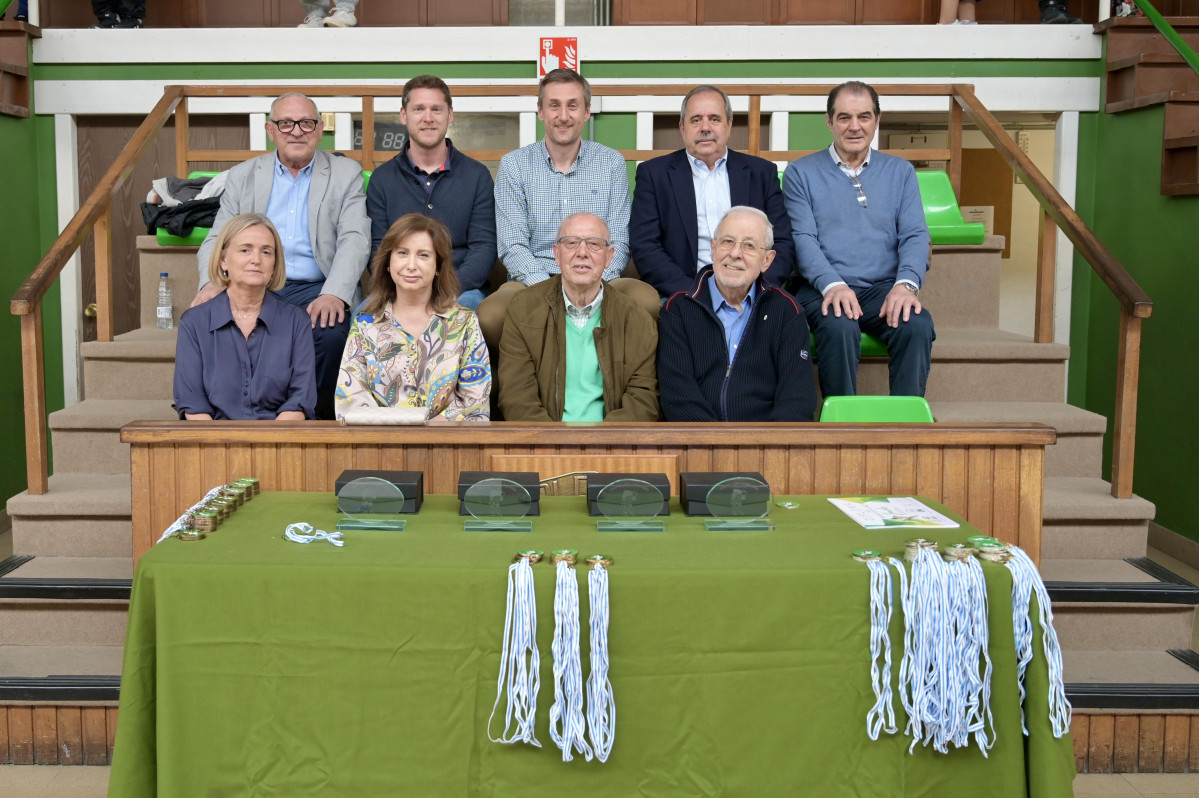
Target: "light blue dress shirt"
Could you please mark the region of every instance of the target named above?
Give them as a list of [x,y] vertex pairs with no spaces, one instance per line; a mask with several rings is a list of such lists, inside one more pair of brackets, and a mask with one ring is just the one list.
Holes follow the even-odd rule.
[[713,275],[708,278],[708,286],[713,309],[724,330],[729,363],[732,364],[748,322],[751,317],[753,304],[756,296],[756,284],[752,282],[739,312],[726,301],[721,293]]
[[728,152],[726,147],[726,151],[711,170],[703,161],[688,154],[687,158],[691,166],[698,224],[697,271],[711,264],[711,240],[721,219],[731,206],[731,200],[727,166],[727,156]]
[[314,157],[294,178],[288,168],[276,158],[274,165],[274,175],[267,213],[279,233],[283,247],[288,280],[323,281],[325,276],[315,258],[309,230],[308,217],[308,207]]

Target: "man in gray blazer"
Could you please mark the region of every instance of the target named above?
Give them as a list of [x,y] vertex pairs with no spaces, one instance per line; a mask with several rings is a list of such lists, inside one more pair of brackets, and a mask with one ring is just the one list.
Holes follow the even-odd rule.
[[288,281],[278,294],[283,299],[305,309],[311,317],[316,353],[317,417],[333,419],[333,396],[341,357],[351,321],[350,312],[360,299],[358,284],[370,253],[370,222],[367,215],[360,163],[318,149],[324,127],[313,100],[298,93],[287,93],[274,100],[265,130],[277,150],[236,165],[229,172],[214,225],[198,251],[199,290],[191,306],[196,306],[216,296],[222,290],[208,283],[208,266],[216,236],[227,221],[240,213],[265,213],[277,227],[283,246]]

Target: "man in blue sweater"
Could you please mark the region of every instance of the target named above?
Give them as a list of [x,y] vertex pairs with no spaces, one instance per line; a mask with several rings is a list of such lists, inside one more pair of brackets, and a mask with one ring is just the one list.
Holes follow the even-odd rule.
[[711,240],[712,265],[702,270],[689,291],[676,293],[663,307],[659,320],[658,369],[661,408],[667,421],[811,421],[816,403],[815,383],[808,351],[809,332],[803,313],[788,292],[768,284],[762,276],[776,257],[773,229],[766,214],[757,208],[735,205],[722,217]]
[[796,248],[798,268],[805,281],[796,292],[814,332],[822,395],[855,395],[862,331],[883,340],[890,354],[890,394],[924,396],[935,335],[932,319],[918,298],[928,266],[930,240],[914,168],[905,160],[870,149],[881,117],[877,93],[865,83],[851,81],[834,88],[828,97],[826,122],[833,136],[832,146],[791,163],[784,173],[783,190]]
[[366,203],[372,234],[372,256],[392,223],[407,213],[419,213],[438,219],[450,230],[453,249],[453,265],[459,279],[461,293],[457,301],[474,311],[486,295],[489,276],[495,264],[497,251],[492,176],[484,165],[456,150],[446,136],[453,119],[452,100],[448,86],[438,77],[423,74],[408,81],[403,89],[401,118],[409,136],[400,153],[374,171],[368,185]]

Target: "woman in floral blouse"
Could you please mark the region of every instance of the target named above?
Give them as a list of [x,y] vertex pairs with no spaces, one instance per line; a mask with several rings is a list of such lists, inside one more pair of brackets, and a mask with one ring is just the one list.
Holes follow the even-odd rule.
[[429,418],[442,418],[452,421],[488,421],[491,378],[488,351],[474,313],[456,303],[460,287],[453,265],[450,233],[440,221],[414,213],[399,217],[384,236],[373,262],[369,295],[352,325],[343,354],[336,394],[336,408],[339,419],[350,408],[387,406],[425,407]]

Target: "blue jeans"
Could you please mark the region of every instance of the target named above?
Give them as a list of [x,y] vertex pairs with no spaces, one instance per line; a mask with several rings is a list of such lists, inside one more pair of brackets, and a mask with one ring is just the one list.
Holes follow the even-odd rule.
[[889,386],[891,395],[924,396],[931,360],[931,348],[936,336],[931,315],[926,307],[918,314],[912,313],[908,322],[900,321],[897,328],[889,327],[879,314],[886,296],[894,285],[889,281],[864,288],[854,288],[863,316],[855,322],[844,316],[838,317],[830,310],[827,317],[820,312],[823,298],[815,288],[805,283],[795,294],[804,308],[807,319],[816,341],[816,357],[822,396],[856,395],[857,370],[860,358],[860,334],[865,332],[878,338],[886,345],[889,353]]
[[470,289],[460,294],[458,298],[458,303],[463,306],[473,311],[477,310],[479,304],[486,298],[486,294],[480,289]]
[[[334,420],[334,395],[342,357],[352,320],[351,313],[347,310],[342,323],[323,328],[319,326],[313,328],[313,335],[315,354],[315,370],[317,394],[316,415],[317,419]],[[321,294],[325,281],[302,281],[289,279],[276,295],[285,301],[304,309]]]

